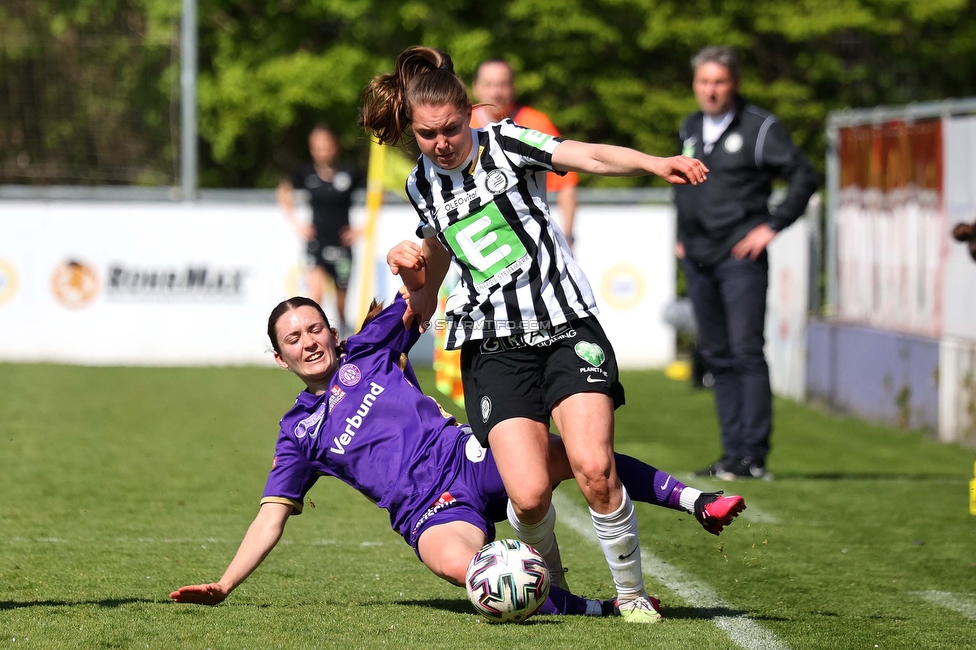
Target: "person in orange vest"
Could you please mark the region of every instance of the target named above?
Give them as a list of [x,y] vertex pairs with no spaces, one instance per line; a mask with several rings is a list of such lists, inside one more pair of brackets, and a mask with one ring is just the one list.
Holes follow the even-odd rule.
[[[472,89],[477,105],[472,114],[471,127],[480,128],[509,117],[517,124],[558,138],[561,134],[546,114],[530,107],[517,105],[514,80],[514,72],[509,63],[501,59],[491,59],[481,63],[475,73]],[[569,172],[564,175],[547,173],[547,192],[557,194],[557,202],[562,218],[561,229],[571,248],[574,244],[573,227],[577,205],[576,186],[578,182],[577,172]]]

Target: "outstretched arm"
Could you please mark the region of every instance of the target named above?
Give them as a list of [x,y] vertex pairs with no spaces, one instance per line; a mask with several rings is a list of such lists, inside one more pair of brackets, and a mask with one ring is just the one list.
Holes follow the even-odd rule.
[[654,174],[673,184],[697,184],[705,180],[708,170],[700,160],[683,156],[664,158],[648,155],[629,148],[610,145],[584,143],[577,141],[567,140],[558,145],[553,152],[551,161],[554,168],[560,171],[574,171],[604,176],[637,176]]
[[235,556],[225,571],[219,582],[215,583],[185,586],[171,593],[170,598],[179,603],[192,603],[210,605],[219,604],[257,568],[278,542],[292,509],[289,505],[278,503],[267,503],[262,506],[247,532]]

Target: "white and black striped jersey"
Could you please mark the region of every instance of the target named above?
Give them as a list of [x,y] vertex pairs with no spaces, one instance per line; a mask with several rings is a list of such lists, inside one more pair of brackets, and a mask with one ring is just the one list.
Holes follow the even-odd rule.
[[559,227],[551,220],[546,195],[545,172],[552,171],[551,156],[561,139],[516,125],[509,119],[472,131],[473,146],[466,162],[454,170],[444,170],[422,155],[406,184],[407,193],[421,220],[416,234],[424,239],[435,235],[451,254],[461,273],[461,280],[447,301],[447,349],[458,349],[465,341],[508,336],[542,330],[571,320],[596,315],[598,311],[592,289],[574,258]]

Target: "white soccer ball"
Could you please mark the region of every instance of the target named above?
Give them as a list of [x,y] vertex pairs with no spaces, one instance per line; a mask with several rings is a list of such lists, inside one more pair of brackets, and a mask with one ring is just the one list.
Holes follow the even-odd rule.
[[545,562],[539,553],[529,545],[513,539],[500,539],[486,545],[475,554],[467,567],[465,585],[468,598],[478,612],[490,622],[522,622],[538,611],[548,596],[550,585],[550,574]]

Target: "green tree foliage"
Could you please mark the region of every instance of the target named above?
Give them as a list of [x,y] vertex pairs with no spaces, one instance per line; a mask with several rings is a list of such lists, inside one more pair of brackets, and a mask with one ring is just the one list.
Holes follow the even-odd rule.
[[0,183],[170,185],[173,181],[179,134],[171,126],[174,114],[174,87],[179,73],[177,48],[179,4],[157,0],[3,0],[0,11]]
[[[307,157],[306,134],[317,121],[328,121],[340,132],[346,149],[365,159],[366,139],[356,126],[358,95],[373,74],[389,71],[397,54],[409,45],[426,44],[446,50],[453,56],[458,73],[469,82],[479,61],[502,56],[515,66],[520,100],[548,112],[567,137],[626,145],[659,154],[675,152],[677,124],[696,107],[690,89],[690,57],[705,44],[729,44],[738,47],[744,59],[742,91],[749,99],[778,115],[817,166],[823,167],[825,118],[831,109],[926,101],[976,94],[976,6],[974,0],[710,0],[503,0],[493,3],[438,0],[199,0],[201,185],[213,187],[273,186],[282,173]],[[0,10],[0,80],[9,73],[12,57],[20,56],[12,35],[39,30],[65,49],[73,44],[68,34],[81,34],[107,24],[141,24],[134,32],[172,43],[179,0],[8,0]],[[109,77],[88,82],[98,88],[109,81],[126,86],[110,96],[125,96],[144,116],[146,129],[169,118],[175,69],[167,66],[153,75],[154,91],[147,94],[136,81],[152,63],[116,53]],[[135,130],[129,139],[157,158],[155,167],[173,167],[172,133],[163,148],[154,148]],[[583,179],[586,184],[648,183],[645,179]],[[77,130],[90,113],[84,112],[65,131]]]

